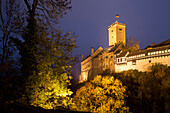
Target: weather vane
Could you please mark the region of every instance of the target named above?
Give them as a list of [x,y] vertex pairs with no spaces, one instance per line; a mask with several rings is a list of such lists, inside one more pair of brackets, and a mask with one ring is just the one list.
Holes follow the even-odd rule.
[[117,21],[118,23],[117,18],[119,18],[119,15],[116,15],[116,23]]

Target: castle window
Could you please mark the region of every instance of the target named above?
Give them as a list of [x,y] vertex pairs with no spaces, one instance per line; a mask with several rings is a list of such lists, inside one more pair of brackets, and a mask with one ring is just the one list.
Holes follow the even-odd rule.
[[136,60],[132,60],[132,65],[136,65]]
[[112,37],[113,39],[113,36]]
[[119,58],[118,61],[119,63]]
[[167,50],[164,51],[167,52]]
[[113,58],[113,56],[110,57]]
[[122,58],[120,58],[120,62],[122,62]]
[[149,60],[149,63],[151,63],[151,60]]
[[123,31],[121,30],[123,29],[119,28],[120,31]]
[[161,52],[164,53],[164,51]]
[[105,57],[108,58],[108,56]]
[[161,53],[161,51],[158,52]]
[[114,30],[110,31],[113,32],[113,31]]

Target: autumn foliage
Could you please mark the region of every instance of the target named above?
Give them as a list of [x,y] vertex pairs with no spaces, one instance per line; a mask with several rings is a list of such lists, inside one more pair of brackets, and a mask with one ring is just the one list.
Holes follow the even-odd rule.
[[102,77],[101,75],[97,75],[92,81],[87,83],[76,92],[76,96],[74,97],[74,101],[76,104],[76,110],[79,111],[98,112],[106,113],[111,112],[109,113],[116,112],[128,112],[128,107],[125,106],[125,102],[124,100],[125,94],[123,93],[127,90],[125,88],[119,80],[109,76]]

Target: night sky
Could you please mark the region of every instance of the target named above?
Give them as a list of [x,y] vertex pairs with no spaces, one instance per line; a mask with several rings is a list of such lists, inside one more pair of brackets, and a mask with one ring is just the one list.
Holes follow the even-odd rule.
[[[72,0],[72,10],[67,12],[68,14],[63,17],[61,24],[62,29],[66,31],[71,30],[71,32],[75,32],[76,35],[78,35],[77,40],[77,45],[79,45],[79,48],[74,50],[74,54],[82,55],[86,56],[90,54],[90,48],[93,47],[96,51],[100,46],[104,48],[108,47],[108,26],[115,22],[115,15],[119,15],[118,23],[119,22],[125,23],[126,27],[126,37],[128,38],[132,36],[139,40],[141,49],[144,49],[147,45],[151,45],[153,42],[158,43],[170,39],[170,0]],[[75,75],[80,74],[80,65],[78,65],[76,71],[74,71]]]

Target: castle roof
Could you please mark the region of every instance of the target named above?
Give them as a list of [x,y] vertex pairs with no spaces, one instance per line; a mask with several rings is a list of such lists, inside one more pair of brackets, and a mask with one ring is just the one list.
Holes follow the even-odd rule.
[[115,52],[117,49],[122,43],[118,43],[120,44],[117,44],[113,46],[112,47],[109,51],[109,54],[111,52]]
[[129,51],[125,51],[123,52],[122,52],[118,55],[115,57],[124,57],[128,52]]
[[133,52],[128,54],[127,57],[136,55],[143,54],[147,55],[147,53],[157,51],[161,51],[166,49],[170,49],[170,39],[169,39],[165,41],[164,41],[153,46],[147,47],[146,49],[142,50],[138,50],[137,52]]
[[170,45],[170,39],[167,40],[162,42],[154,45],[152,46],[150,46],[150,45],[145,48],[145,49],[150,48],[160,47],[163,46]]

